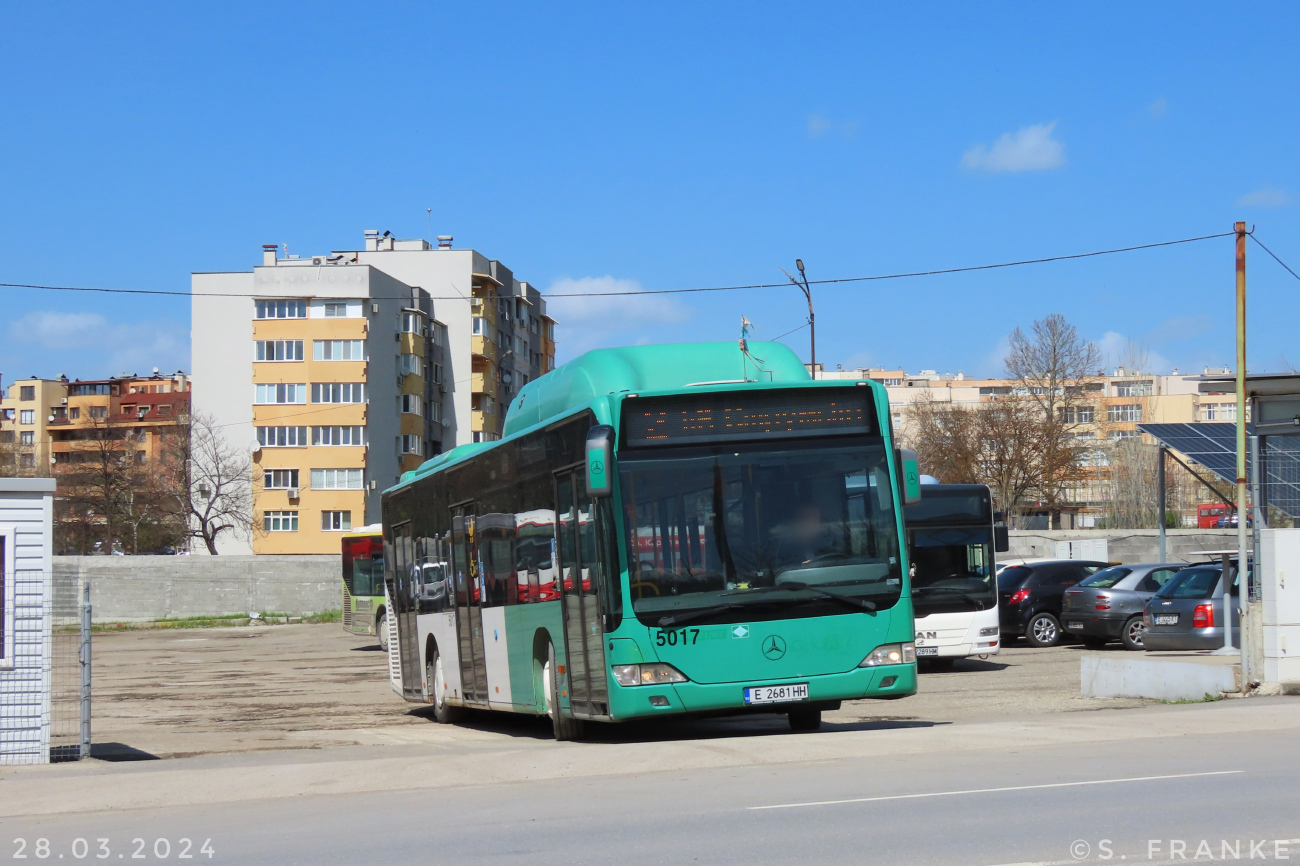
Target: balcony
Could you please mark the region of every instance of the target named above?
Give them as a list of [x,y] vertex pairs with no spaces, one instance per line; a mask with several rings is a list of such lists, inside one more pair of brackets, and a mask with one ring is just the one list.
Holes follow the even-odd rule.
[[471,410],[471,432],[489,432],[494,433],[498,432],[497,427],[497,421],[495,415],[479,410]]
[[496,343],[484,336],[476,336],[471,336],[471,355],[480,356],[494,361],[496,357]]
[[492,374],[487,372],[476,372],[471,374],[471,393],[493,396],[497,396],[497,384]]

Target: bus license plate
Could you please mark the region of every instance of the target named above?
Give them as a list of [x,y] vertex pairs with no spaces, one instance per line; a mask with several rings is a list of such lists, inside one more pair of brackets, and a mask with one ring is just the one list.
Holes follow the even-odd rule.
[[916,647],[916,653],[918,657],[929,656],[938,656],[938,647]]
[[1179,616],[1176,614],[1172,614],[1168,615],[1156,615],[1154,619],[1156,625],[1176,625],[1179,620]]
[[744,688],[744,703],[748,705],[765,704],[808,700],[809,696],[808,685],[804,683],[791,684],[774,686],[748,687]]

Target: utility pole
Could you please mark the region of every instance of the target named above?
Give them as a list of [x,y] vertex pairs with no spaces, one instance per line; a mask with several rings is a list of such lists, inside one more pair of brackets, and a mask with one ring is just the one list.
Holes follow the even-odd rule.
[[[1236,433],[1237,466],[1236,477],[1236,508],[1238,539],[1239,611],[1245,613],[1249,604],[1249,582],[1247,534],[1248,529],[1247,488],[1247,435],[1245,382],[1246,376],[1246,282],[1245,269],[1247,232],[1245,222],[1236,222],[1234,226],[1236,237],[1236,379],[1237,426]],[[1224,575],[1224,648],[1229,651],[1232,647],[1230,609],[1230,595],[1226,571]],[[1241,642],[1241,665],[1242,691],[1247,689],[1247,652],[1245,647],[1247,630],[1243,621],[1240,628]]]
[[807,301],[809,313],[808,323],[810,328],[810,371],[814,379],[816,378],[815,333],[815,318],[810,288],[806,277],[803,259],[796,259],[796,267],[800,275],[800,280],[786,272],[787,277],[804,293]]

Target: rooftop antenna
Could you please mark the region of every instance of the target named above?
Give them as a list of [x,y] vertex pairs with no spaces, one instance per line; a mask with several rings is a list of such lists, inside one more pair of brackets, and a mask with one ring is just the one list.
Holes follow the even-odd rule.
[[432,211],[431,207],[427,207],[426,210],[427,214],[428,236],[433,238],[432,225],[432,220],[431,215]]

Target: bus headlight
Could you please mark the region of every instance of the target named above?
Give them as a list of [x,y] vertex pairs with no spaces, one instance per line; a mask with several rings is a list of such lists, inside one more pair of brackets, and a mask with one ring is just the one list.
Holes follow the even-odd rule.
[[914,643],[883,645],[875,649],[860,663],[859,667],[868,667],[884,665],[909,664],[915,662],[915,652]]
[[999,635],[999,627],[982,627],[979,633],[980,637],[991,637]]
[[686,682],[689,680],[682,673],[670,665],[661,663],[647,664],[613,665],[612,670],[616,681],[623,686],[655,685]]

